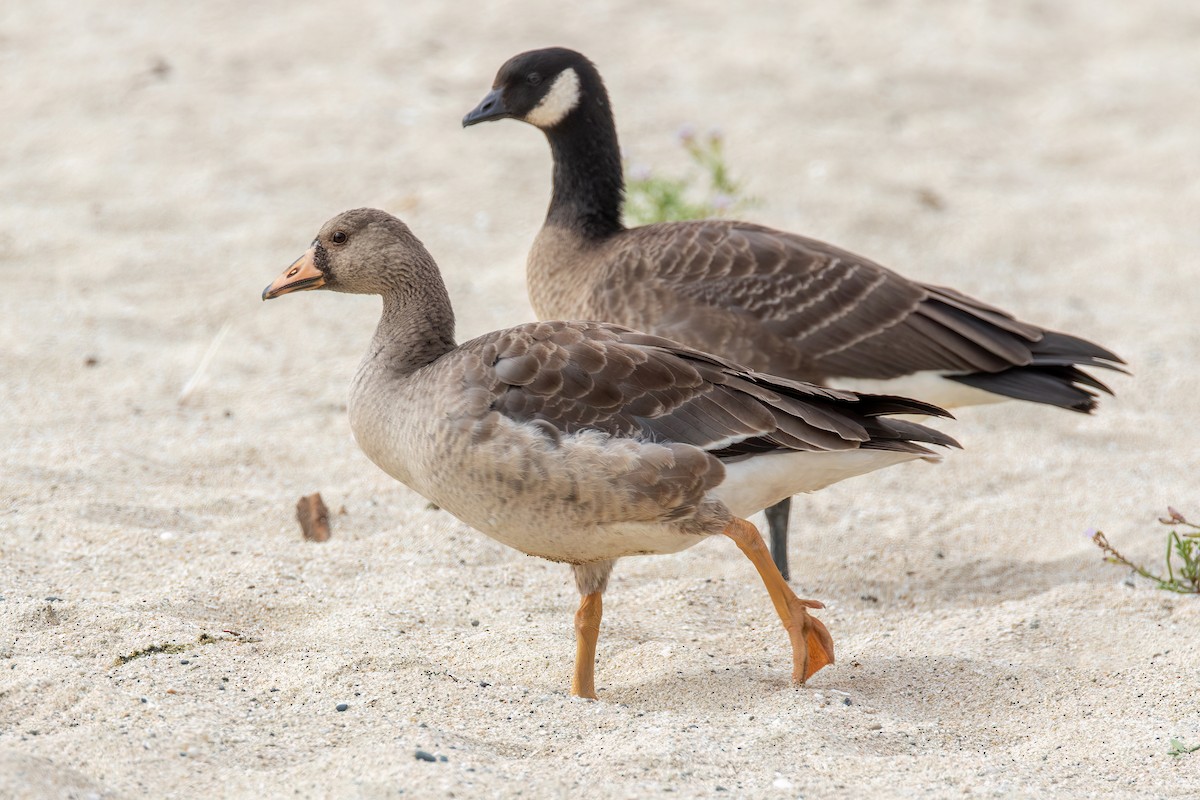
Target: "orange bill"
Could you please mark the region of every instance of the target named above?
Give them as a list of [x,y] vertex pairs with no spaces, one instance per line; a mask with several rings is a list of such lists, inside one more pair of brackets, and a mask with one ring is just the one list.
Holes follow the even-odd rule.
[[315,266],[315,247],[310,247],[301,257],[294,262],[262,292],[262,300],[268,300],[295,291],[318,289],[326,283],[325,275]]

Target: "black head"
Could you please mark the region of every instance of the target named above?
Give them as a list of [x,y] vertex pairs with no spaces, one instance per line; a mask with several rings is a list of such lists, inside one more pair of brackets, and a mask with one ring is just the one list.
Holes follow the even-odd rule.
[[463,118],[463,127],[481,122],[509,118],[519,119],[545,130],[555,127],[586,102],[606,103],[606,96],[598,72],[592,63],[580,53],[564,48],[547,48],[523,53],[508,60],[497,73],[492,90],[477,107]]

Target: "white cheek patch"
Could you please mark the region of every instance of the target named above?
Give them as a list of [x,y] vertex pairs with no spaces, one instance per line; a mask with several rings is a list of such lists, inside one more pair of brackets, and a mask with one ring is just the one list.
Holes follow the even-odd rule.
[[580,97],[580,85],[579,76],[573,68],[568,68],[557,76],[549,91],[538,105],[525,116],[524,120],[540,128],[552,127],[560,122],[578,105]]

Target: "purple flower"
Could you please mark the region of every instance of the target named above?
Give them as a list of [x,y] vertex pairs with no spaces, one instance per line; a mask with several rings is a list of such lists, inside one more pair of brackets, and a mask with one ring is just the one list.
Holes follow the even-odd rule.
[[676,136],[680,142],[686,144],[691,142],[695,139],[696,133],[695,127],[689,123],[686,123],[678,129]]

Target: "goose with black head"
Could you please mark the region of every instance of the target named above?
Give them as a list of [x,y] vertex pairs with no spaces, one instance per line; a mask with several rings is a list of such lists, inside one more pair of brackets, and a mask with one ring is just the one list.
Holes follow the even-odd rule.
[[[581,54],[559,47],[520,53],[501,66],[489,94],[463,120],[464,126],[506,118],[524,121],[544,131],[554,159],[553,191],[546,219],[527,259],[527,288],[539,318],[594,319],[628,325],[728,358],[753,369],[797,380],[912,396],[946,408],[1018,399],[1090,414],[1100,392],[1112,392],[1082,367],[1121,370],[1122,360],[1109,350],[1079,337],[1043,328],[949,288],[915,282],[868,259],[820,241],[758,225],[722,219],[657,224],[629,229],[622,224],[623,176],[616,128],[606,89],[596,67]],[[789,575],[786,548],[790,498],[767,510],[775,561],[785,576]]]

